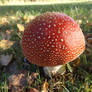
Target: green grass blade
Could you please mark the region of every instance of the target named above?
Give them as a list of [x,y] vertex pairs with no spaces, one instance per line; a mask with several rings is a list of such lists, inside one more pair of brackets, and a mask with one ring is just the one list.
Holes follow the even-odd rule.
[[73,71],[72,68],[69,63],[67,63],[67,67],[71,73]]

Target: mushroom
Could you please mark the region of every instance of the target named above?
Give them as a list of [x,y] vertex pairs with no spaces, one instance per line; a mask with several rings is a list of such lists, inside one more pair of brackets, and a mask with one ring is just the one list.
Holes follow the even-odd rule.
[[[50,74],[49,76],[54,73],[55,74],[59,72],[60,74],[60,70],[64,70],[64,68],[63,66],[68,63],[76,59],[79,55],[83,53],[85,49],[85,41],[84,36],[81,29],[77,23],[70,17],[65,14],[61,13],[53,12],[47,12],[38,16],[29,23],[25,29],[22,40],[22,46],[24,55],[29,61],[30,62],[39,66],[43,66],[43,70],[44,69],[46,74]],[[62,67],[63,69],[61,69]]]

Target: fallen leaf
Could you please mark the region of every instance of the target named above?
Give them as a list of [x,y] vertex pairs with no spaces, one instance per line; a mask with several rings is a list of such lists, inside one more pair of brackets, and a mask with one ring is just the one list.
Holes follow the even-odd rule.
[[35,88],[30,88],[30,92],[40,92]]
[[92,38],[88,38],[87,41],[88,43],[92,45]]
[[45,81],[42,86],[42,91],[40,92],[48,92],[48,83],[45,79]]
[[27,74],[23,73],[19,72],[21,73],[17,72],[19,73],[14,73],[8,77],[8,84],[10,89],[14,92],[24,92],[24,88],[28,87],[27,86],[27,77],[26,79]]
[[1,24],[5,24],[5,25],[9,23],[9,22],[6,17],[3,17],[1,23]]
[[90,22],[86,24],[89,26],[92,26],[92,22]]
[[36,17],[34,16],[30,15],[32,16],[27,17],[26,19],[26,23],[28,23]]
[[14,41],[5,40],[1,40],[0,43],[0,49],[1,47],[4,51],[5,50],[11,47],[14,43]]
[[17,19],[16,16],[11,16],[9,17],[13,20],[16,20]]
[[39,74],[37,73],[32,73],[32,74],[28,76],[27,80],[29,85],[31,85],[32,84]]
[[24,29],[24,25],[20,24],[17,24],[17,29],[18,27],[19,31],[23,32],[25,28]]

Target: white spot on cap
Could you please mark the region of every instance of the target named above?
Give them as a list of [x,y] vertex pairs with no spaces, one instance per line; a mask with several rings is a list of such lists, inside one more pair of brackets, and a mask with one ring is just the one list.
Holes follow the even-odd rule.
[[64,30],[64,27],[62,27],[62,30]]
[[43,33],[40,34],[43,35]]
[[55,33],[52,34],[55,35]]
[[65,47],[65,45],[63,45],[62,49],[66,48]]
[[49,29],[51,26],[52,25],[48,25]]
[[49,42],[50,45],[52,42]]
[[54,39],[51,40],[54,41]]
[[52,25],[55,27],[56,27],[56,24]]
[[58,51],[58,49],[55,50]]
[[54,40],[57,41],[57,39]]
[[50,44],[47,44],[47,48],[49,45]]
[[40,39],[40,36],[36,37],[39,39]]
[[50,38],[50,36],[47,37]]
[[52,47],[55,47],[53,44]]
[[36,41],[36,39],[33,40]]
[[31,42],[34,43],[34,41]]
[[49,50],[46,51],[49,52]]
[[39,28],[40,31],[42,28]]
[[63,39],[61,39],[61,42],[63,42]]
[[67,53],[70,53],[70,51],[67,51]]
[[43,25],[46,25],[46,23],[43,23]]
[[59,28],[58,33],[61,33],[60,29]]
[[58,34],[57,37],[58,38],[59,38]]
[[67,34],[67,31],[64,31],[65,34]]
[[44,28],[47,30],[48,30],[48,28]]

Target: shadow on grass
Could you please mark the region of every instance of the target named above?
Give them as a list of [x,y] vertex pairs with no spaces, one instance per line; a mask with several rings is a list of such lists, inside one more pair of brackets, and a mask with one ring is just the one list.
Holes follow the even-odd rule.
[[90,2],[87,2],[83,3],[76,3],[62,4],[56,4],[42,5],[27,5],[19,6],[21,5],[15,6],[11,5],[13,6],[0,6],[0,12],[1,10],[0,15],[0,16],[11,15],[16,14],[18,10],[19,11],[20,11],[25,14],[27,12],[29,12],[34,15],[39,13],[43,13],[47,11],[52,11],[50,12],[55,11],[62,12],[66,13],[70,15],[70,10],[74,10],[78,8],[78,12],[82,12],[81,13],[83,12],[88,13],[88,11],[92,9],[92,3]]

